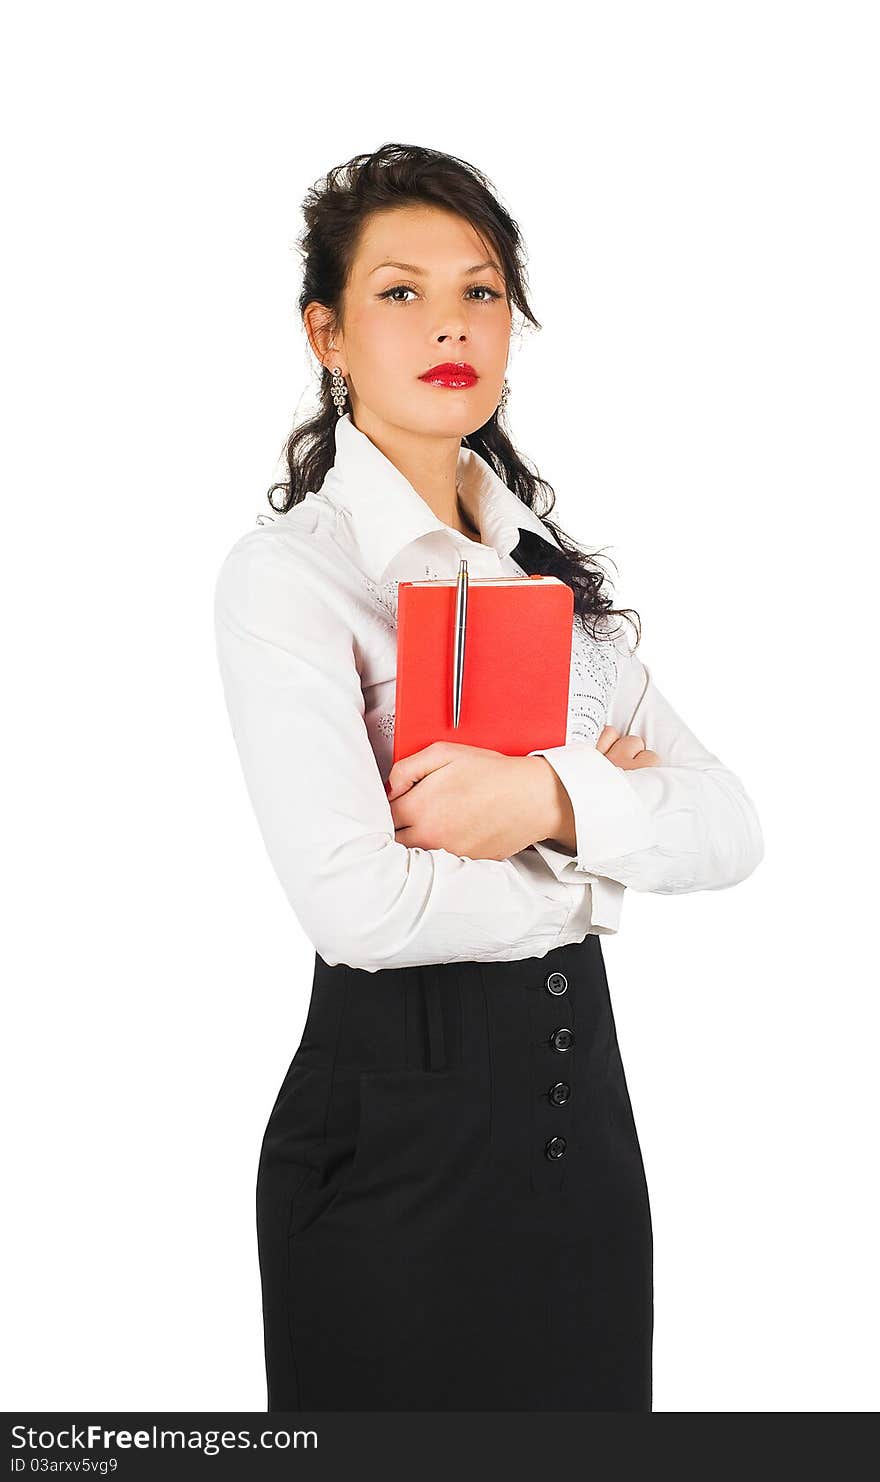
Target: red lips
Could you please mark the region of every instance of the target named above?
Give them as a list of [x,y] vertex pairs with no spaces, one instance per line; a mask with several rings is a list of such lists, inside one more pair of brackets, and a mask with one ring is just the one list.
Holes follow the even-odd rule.
[[419,377],[422,381],[431,384],[460,389],[472,386],[477,382],[478,376],[473,366],[466,362],[445,362],[434,366]]

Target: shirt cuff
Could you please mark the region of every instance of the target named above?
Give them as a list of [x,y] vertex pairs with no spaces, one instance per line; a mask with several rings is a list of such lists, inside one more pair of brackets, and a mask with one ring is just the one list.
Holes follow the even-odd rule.
[[578,866],[577,858],[571,853],[565,852],[556,846],[541,842],[536,842],[530,846],[544,861],[559,882],[581,886],[587,881],[597,878]]
[[563,746],[531,751],[529,756],[542,756],[550,763],[569,795],[575,819],[576,853],[572,854],[554,845],[539,842],[534,845],[556,877],[562,881],[583,880],[583,872],[604,873],[598,865],[650,847],[657,842],[653,817],[629,782],[625,770],[616,766],[590,742],[573,742]]

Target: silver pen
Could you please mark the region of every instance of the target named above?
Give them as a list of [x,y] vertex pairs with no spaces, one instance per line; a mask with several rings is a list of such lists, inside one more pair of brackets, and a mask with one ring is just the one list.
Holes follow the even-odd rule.
[[457,728],[459,724],[463,681],[468,597],[468,569],[466,559],[461,557],[457,581],[454,639],[452,688],[453,727]]

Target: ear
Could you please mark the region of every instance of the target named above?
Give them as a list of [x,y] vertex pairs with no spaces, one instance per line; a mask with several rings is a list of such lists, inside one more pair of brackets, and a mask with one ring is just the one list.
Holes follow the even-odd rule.
[[343,375],[347,375],[347,365],[344,358],[343,336],[341,332],[334,333],[331,311],[325,306],[313,300],[303,312],[303,322],[310,345],[318,361],[330,371],[338,366]]

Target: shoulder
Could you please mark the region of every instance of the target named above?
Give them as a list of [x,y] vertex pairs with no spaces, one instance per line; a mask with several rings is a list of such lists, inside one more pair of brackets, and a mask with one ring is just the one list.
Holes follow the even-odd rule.
[[338,508],[320,495],[309,494],[285,514],[243,532],[222,560],[213,589],[213,619],[219,644],[235,638],[254,637],[289,649],[313,642],[338,643],[348,649],[357,631],[357,573],[338,541]]
[[251,527],[237,538],[222,562],[219,575],[246,568],[250,564],[277,562],[293,566],[308,561],[310,553],[331,542],[335,521],[333,508],[317,496],[309,494],[285,514],[279,514]]
[[216,620],[237,621],[248,626],[248,620],[290,621],[307,606],[310,610],[339,611],[345,606],[346,571],[336,539],[337,509],[319,495],[309,494],[289,511],[250,528],[237,538],[224,557],[215,578],[214,603]]

